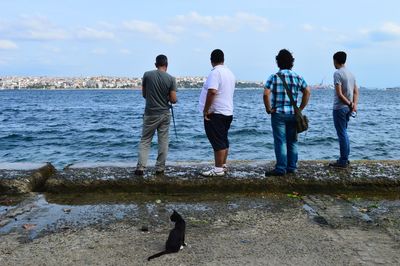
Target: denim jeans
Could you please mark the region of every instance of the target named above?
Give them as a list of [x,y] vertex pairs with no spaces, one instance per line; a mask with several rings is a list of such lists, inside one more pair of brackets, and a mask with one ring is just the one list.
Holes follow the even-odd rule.
[[271,116],[271,124],[273,133],[274,141],[274,147],[276,159],[275,171],[279,173],[285,173],[289,171],[295,171],[297,168],[298,155],[297,146],[297,140],[296,123],[295,116],[290,114],[274,113]]
[[165,165],[168,151],[169,139],[168,137],[169,133],[170,120],[171,116],[169,112],[168,113],[157,115],[143,115],[143,126],[141,140],[139,146],[139,152],[137,165],[137,169],[144,170],[146,167],[152,139],[157,129],[158,141],[158,154],[156,163],[155,167],[157,171],[162,171],[165,169]]
[[350,111],[349,107],[345,107],[337,110],[333,110],[333,116],[334,124],[337,134],[339,142],[340,150],[340,156],[338,162],[338,163],[342,165],[346,165],[348,162],[350,151],[350,143],[349,138],[347,132],[347,128],[350,115]]

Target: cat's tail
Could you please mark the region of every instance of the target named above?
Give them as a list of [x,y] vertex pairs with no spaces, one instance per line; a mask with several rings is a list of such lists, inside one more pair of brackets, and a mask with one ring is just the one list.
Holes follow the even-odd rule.
[[167,254],[172,253],[169,251],[165,251],[167,250],[160,252],[153,255],[147,258],[149,259],[146,260],[150,261],[150,260],[161,256]]

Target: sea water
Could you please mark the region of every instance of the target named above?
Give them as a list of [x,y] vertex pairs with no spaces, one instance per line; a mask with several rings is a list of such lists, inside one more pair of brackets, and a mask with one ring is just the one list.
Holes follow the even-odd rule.
[[[140,90],[0,90],[0,162],[50,162],[60,169],[69,163],[87,162],[128,162],[134,164],[137,158],[137,151],[141,133],[144,102]],[[350,160],[361,159],[400,159],[400,114],[399,109],[400,91],[372,90],[360,90],[360,96],[357,116],[350,119],[348,128],[351,145]],[[229,159],[242,160],[274,160],[273,139],[271,127],[270,116],[265,112],[262,89],[236,89],[234,101],[234,117],[229,134],[230,144],[230,152]],[[200,93],[198,89],[178,90],[178,102],[174,107],[177,136],[176,138],[171,118],[169,154],[168,162],[213,160],[212,149],[205,135],[202,116],[198,110],[198,98]],[[333,90],[313,90],[309,104],[304,112],[310,119],[310,126],[308,131],[299,135],[299,160],[317,159],[332,160],[338,158],[339,148],[332,118]],[[157,150],[157,136],[153,140],[150,161],[155,161]]]

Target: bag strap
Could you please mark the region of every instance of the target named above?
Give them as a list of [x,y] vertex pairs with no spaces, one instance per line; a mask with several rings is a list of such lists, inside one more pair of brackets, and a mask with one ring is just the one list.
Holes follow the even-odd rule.
[[290,100],[292,107],[293,105],[294,110],[296,113],[300,111],[300,110],[296,104],[294,100],[292,92],[289,88],[284,77],[281,73],[278,72],[277,75],[281,80],[284,86],[286,92]]

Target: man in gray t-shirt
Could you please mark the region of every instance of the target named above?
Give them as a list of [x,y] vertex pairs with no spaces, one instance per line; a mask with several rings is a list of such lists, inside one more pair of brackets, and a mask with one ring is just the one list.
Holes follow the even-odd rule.
[[162,114],[169,113],[169,108],[170,94],[176,91],[176,82],[175,78],[170,75],[166,72],[159,69],[155,69],[157,70],[148,71],[144,73],[142,81],[143,96],[146,100],[145,113],[147,115],[157,115]]
[[345,168],[349,165],[350,143],[347,131],[348,122],[351,114],[355,115],[357,111],[358,97],[359,94],[354,75],[345,67],[345,64],[347,56],[345,52],[340,51],[334,54],[333,59],[335,68],[337,69],[334,74],[334,84],[335,88],[333,110],[333,119],[339,142],[340,150],[340,158],[335,162],[330,164],[330,166]]
[[157,129],[158,143],[158,152],[157,161],[155,166],[156,170],[156,174],[163,174],[165,169],[165,164],[168,151],[168,139],[170,120],[170,103],[177,103],[176,90],[176,79],[167,73],[168,61],[166,55],[158,55],[156,58],[156,70],[148,71],[144,73],[142,81],[142,94],[146,101],[145,112],[143,118],[143,126],[141,139],[139,147],[139,152],[137,166],[134,174],[139,176],[143,175],[146,167],[152,139]]

